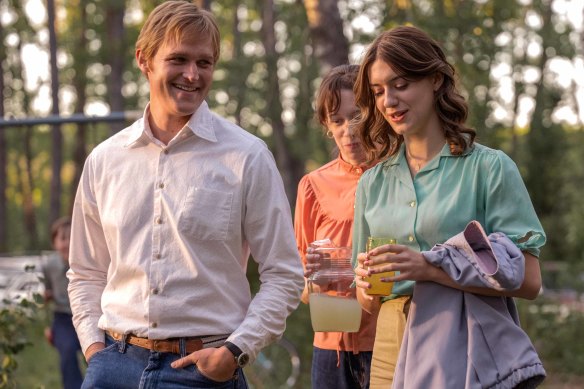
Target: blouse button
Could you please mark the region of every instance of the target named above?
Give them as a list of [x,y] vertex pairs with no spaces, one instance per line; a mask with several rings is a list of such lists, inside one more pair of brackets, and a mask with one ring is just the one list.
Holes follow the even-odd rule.
[[409,203],[410,207],[413,207],[411,208],[415,207],[416,203],[415,201],[412,201]]
[[409,243],[410,242],[413,242],[414,240],[414,238],[411,234],[408,238]]

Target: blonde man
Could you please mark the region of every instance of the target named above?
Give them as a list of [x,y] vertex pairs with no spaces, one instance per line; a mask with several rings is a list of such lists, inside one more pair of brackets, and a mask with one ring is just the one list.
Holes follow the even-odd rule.
[[[129,388],[146,387],[177,388],[247,388],[242,369],[264,347],[283,333],[287,316],[297,306],[303,285],[302,269],[296,248],[289,207],[281,179],[271,154],[262,141],[210,111],[205,101],[219,54],[219,31],[211,14],[188,2],[168,1],[155,8],[146,21],[136,43],[136,60],[150,87],[150,102],[141,119],[95,148],[87,160],[75,200],[71,245],[70,295],[75,325],[88,365],[84,388]],[[252,299],[246,273],[250,252],[258,263],[262,284],[260,292]]]

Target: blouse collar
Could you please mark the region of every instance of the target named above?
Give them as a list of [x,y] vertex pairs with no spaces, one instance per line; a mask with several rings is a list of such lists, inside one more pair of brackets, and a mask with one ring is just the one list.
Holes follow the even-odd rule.
[[362,173],[372,167],[376,164],[375,162],[371,164],[364,164],[356,166],[349,163],[344,160],[340,154],[339,153],[338,160],[339,166],[346,172],[348,173],[361,175]]

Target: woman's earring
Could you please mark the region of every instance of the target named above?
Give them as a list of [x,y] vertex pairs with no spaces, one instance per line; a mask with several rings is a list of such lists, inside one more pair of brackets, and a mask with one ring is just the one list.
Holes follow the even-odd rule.
[[326,136],[331,139],[333,138],[333,132],[330,130],[329,130],[326,132]]

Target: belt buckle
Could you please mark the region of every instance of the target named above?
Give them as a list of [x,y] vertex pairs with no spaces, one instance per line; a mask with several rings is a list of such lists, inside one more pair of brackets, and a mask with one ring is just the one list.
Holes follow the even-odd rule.
[[156,352],[161,352],[161,349],[160,351],[159,346],[162,346],[162,342],[159,340],[153,340],[152,343],[152,350]]

